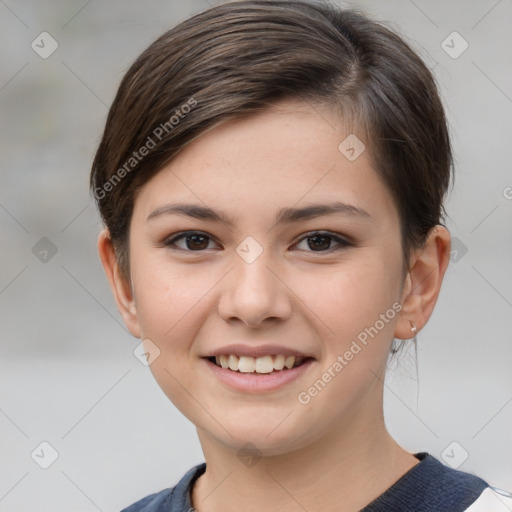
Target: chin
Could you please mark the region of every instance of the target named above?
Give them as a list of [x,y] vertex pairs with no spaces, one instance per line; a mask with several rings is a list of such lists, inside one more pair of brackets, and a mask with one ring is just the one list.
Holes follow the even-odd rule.
[[301,426],[290,423],[285,426],[286,420],[279,425],[279,421],[254,423],[254,418],[249,422],[237,422],[224,425],[227,431],[215,427],[215,434],[211,430],[209,438],[216,438],[219,443],[237,452],[239,458],[247,453],[252,454],[256,457],[267,457],[285,455],[301,448],[312,442],[312,432],[303,422]]

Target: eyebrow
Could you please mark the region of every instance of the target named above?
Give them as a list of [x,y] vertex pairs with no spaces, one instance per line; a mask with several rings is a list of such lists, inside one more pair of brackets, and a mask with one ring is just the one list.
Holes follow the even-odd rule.
[[[321,216],[336,214],[341,214],[349,216],[356,216],[371,219],[371,215],[363,209],[358,207],[340,202],[334,202],[327,204],[313,204],[298,208],[283,208],[277,213],[275,224],[283,224],[296,222],[310,219]],[[160,216],[172,214],[186,216],[202,220],[207,220],[221,222],[226,224],[231,227],[235,224],[235,219],[220,211],[216,211],[206,206],[194,204],[174,203],[176,204],[167,204],[159,207],[150,213],[145,221],[147,222]]]

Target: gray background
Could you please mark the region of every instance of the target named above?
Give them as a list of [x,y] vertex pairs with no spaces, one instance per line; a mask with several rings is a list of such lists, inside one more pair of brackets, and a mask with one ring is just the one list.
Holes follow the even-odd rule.
[[[174,484],[191,466],[204,460],[193,426],[170,403],[133,352],[139,342],[127,332],[116,309],[96,251],[96,238],[102,226],[88,192],[88,172],[115,90],[128,65],[156,37],[176,23],[218,2],[212,0],[168,1],[0,1],[0,124],[1,128],[0,234],[1,240],[0,291],[1,356],[0,361],[0,511],[115,511],[150,493]],[[456,248],[436,310],[419,337],[418,376],[410,353],[388,372],[385,396],[386,419],[393,435],[408,451],[427,451],[449,464],[458,465],[462,470],[475,473],[495,485],[512,490],[512,374],[511,370],[512,266],[512,185],[510,137],[512,130],[512,4],[511,0],[452,1],[400,0],[351,2],[403,33],[435,71],[447,107],[456,156],[456,184],[447,206]],[[60,46],[45,60],[30,47],[43,30],[49,32]],[[470,46],[459,58],[452,58],[441,45],[456,30]],[[59,454],[48,470],[38,466],[52,455],[40,442],[47,441]],[[462,40],[445,42],[460,51]],[[50,239],[57,252],[52,256],[51,247],[42,237]]]

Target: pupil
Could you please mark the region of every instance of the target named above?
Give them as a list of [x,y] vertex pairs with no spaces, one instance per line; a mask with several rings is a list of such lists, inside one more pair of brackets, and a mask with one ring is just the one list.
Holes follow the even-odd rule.
[[207,237],[205,235],[196,234],[187,236],[187,247],[190,249],[203,249],[207,247],[208,243],[204,243]]
[[[315,248],[318,249],[328,249],[330,245],[330,237],[325,235],[315,235],[313,236],[308,238],[308,241],[311,249]],[[313,240],[314,240],[313,244],[311,244],[312,239]],[[321,242],[323,239],[324,243]]]

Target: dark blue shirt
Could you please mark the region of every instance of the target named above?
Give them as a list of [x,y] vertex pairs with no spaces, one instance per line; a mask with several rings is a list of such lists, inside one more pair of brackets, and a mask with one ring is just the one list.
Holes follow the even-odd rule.
[[[414,454],[420,461],[382,494],[361,510],[361,512],[462,512],[466,511],[487,512],[501,511],[499,498],[496,501],[496,507],[487,505],[489,498],[486,491],[496,490],[488,485],[484,480],[474,475],[448,467],[426,452]],[[193,512],[191,501],[191,490],[196,479],[206,471],[206,463],[202,463],[189,470],[175,486],[145,497],[120,512]],[[479,504],[479,500],[483,504],[484,497],[486,505],[482,508]],[[497,490],[503,497],[508,493]],[[504,497],[501,501],[510,499],[512,504],[512,499]]]

